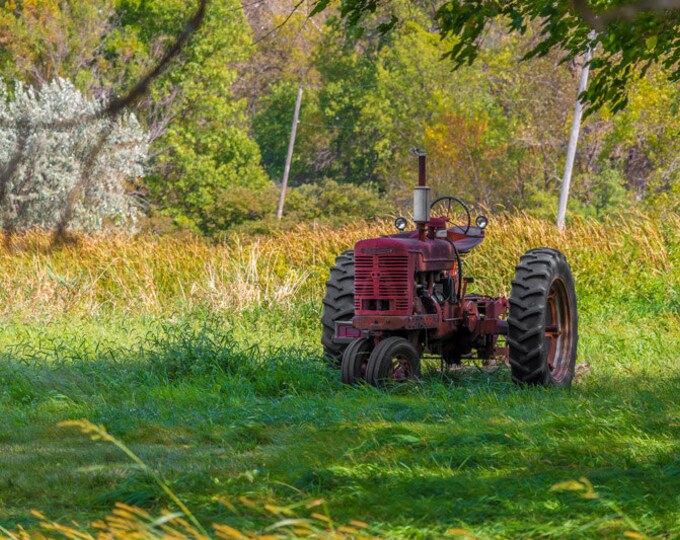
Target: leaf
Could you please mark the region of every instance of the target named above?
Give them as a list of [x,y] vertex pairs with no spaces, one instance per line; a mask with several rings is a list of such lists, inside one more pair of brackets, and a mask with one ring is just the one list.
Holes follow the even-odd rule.
[[331,0],[317,0],[310,14],[310,16],[316,15],[317,14],[321,12],[325,9],[326,9],[330,1]]
[[584,485],[578,481],[574,480],[568,480],[554,484],[551,488],[552,491],[584,491]]
[[645,41],[646,46],[649,51],[653,51],[656,47],[658,41],[658,37],[655,35],[647,38]]

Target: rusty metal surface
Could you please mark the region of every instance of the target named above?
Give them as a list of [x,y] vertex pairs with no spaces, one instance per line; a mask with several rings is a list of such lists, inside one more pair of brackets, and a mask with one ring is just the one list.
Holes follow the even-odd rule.
[[355,328],[365,330],[410,330],[433,329],[438,327],[439,323],[439,317],[435,314],[413,315],[407,316],[370,314],[372,315],[358,315],[354,317],[353,324]]

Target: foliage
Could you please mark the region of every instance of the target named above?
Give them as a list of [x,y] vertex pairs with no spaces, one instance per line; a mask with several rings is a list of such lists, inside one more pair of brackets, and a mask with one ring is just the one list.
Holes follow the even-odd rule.
[[[137,216],[137,207],[128,187],[142,178],[148,157],[149,136],[132,113],[114,121],[104,118],[64,129],[45,129],[41,124],[73,120],[82,115],[95,115],[104,108],[107,102],[88,99],[67,80],[57,79],[38,88],[24,86],[21,82],[16,83],[11,96],[5,83],[0,82],[0,161],[5,168],[18,155],[21,159],[4,187],[4,198],[0,210],[4,230],[18,230],[34,227],[53,228],[62,220],[72,194],[82,188],[82,195],[77,201],[70,227],[82,230],[98,230],[108,224],[125,223]],[[91,169],[88,163],[89,155],[103,135],[107,135]]]
[[[311,40],[305,91],[291,176],[293,184],[316,182],[325,177],[344,183],[376,185],[392,204],[406,206],[415,177],[415,163],[408,150],[419,145],[429,150],[429,182],[439,194],[455,193],[474,205],[505,211],[517,208],[547,217],[555,214],[579,71],[578,62],[561,62],[562,54],[556,50],[520,63],[542,37],[539,23],[529,24],[523,37],[506,31],[501,21],[488,26],[478,45],[476,62],[452,72],[450,63],[440,60],[459,40],[454,36],[441,38],[425,4],[394,0],[364,22],[367,31],[358,34],[329,12],[320,36]],[[663,68],[650,68],[643,77],[629,85],[629,107],[614,115],[606,105],[586,119],[577,155],[570,210],[581,215],[599,215],[624,209],[630,204],[677,206],[677,151],[676,144],[678,91]],[[270,68],[284,79],[251,97],[254,109],[253,135],[264,150],[263,163],[278,178],[282,169],[299,73],[286,71],[285,62]],[[393,13],[400,21],[387,35],[375,30],[377,22],[389,20]]]
[[[249,120],[245,114],[245,101],[234,98],[231,88],[239,76],[233,66],[249,58],[251,41],[250,32],[237,0],[209,1],[205,23],[166,74],[154,84],[150,98],[141,104],[138,116],[150,132],[152,160],[145,183],[155,211],[176,218],[178,223],[194,231],[212,232],[215,224],[203,209],[215,206],[222,192],[236,186],[247,186],[256,190],[271,185],[260,165],[260,149],[248,134]],[[176,35],[194,4],[172,0],[155,0],[140,2],[134,0],[90,1],[32,0],[28,2],[4,2],[0,8],[0,31],[4,44],[0,62],[0,72],[27,82],[49,80],[55,76],[70,78],[86,95],[111,96],[133,85],[146,70],[157,62],[172,36]]]
[[[153,223],[168,222],[196,233],[217,236],[237,226],[263,231],[275,225],[275,184],[281,181],[297,88],[304,87],[301,116],[290,175],[291,195],[287,213],[292,220],[322,218],[328,202],[308,200],[328,188],[321,200],[340,195],[334,184],[369,187],[370,214],[408,205],[416,167],[408,149],[418,145],[429,150],[430,183],[438,194],[456,194],[474,205],[498,212],[519,209],[548,217],[555,212],[581,59],[570,47],[580,47],[587,26],[564,1],[545,8],[556,16],[535,17],[540,2],[465,2],[449,29],[442,18],[456,2],[446,2],[439,12],[428,2],[396,0],[371,4],[348,0],[312,19],[281,0],[260,5],[220,0],[209,3],[206,24],[141,104],[135,116],[149,133],[151,158],[139,190],[150,203]],[[100,2],[33,0],[19,3],[5,2],[0,10],[0,73],[28,84],[58,75],[68,78],[87,96],[112,96],[131,85],[159,58],[193,6],[177,0],[117,0]],[[673,68],[653,65],[647,69],[630,68],[626,109],[613,114],[617,100],[605,102],[585,120],[575,166],[570,211],[586,216],[619,212],[631,204],[658,211],[680,205],[678,168],[679,90],[669,79]],[[456,71],[442,58],[473,37],[457,35],[455,28],[472,28],[481,19],[485,28],[470,48],[459,49],[457,60],[476,57],[471,66],[465,61]],[[597,39],[616,34],[610,49],[600,46],[595,58],[613,63],[624,23],[612,21]],[[574,32],[566,50],[546,45],[556,34]],[[636,30],[644,34],[661,15],[644,15],[636,19]],[[627,44],[620,62],[633,62],[640,43]],[[355,216],[339,210],[340,222],[364,217],[363,205],[354,205]],[[645,42],[656,56],[666,40]],[[516,20],[503,16],[508,9],[518,9]],[[488,10],[497,4],[499,17],[490,17]],[[508,24],[514,22],[521,32],[508,32]]]
[[[543,56],[555,49],[563,50],[565,60],[575,59],[589,47],[600,47],[592,65],[594,77],[585,97],[593,110],[607,105],[614,111],[624,108],[627,102],[627,84],[645,72],[653,64],[660,64],[668,69],[668,78],[676,81],[680,76],[679,62],[680,48],[674,37],[680,23],[680,11],[668,10],[664,2],[630,2],[626,0],[610,0],[595,2],[562,0],[558,1],[528,0],[509,2],[494,0],[448,0],[440,5],[435,16],[440,36],[455,38],[446,55],[457,66],[473,63],[479,53],[480,37],[500,18],[510,30],[526,35],[536,23],[541,27],[540,36],[524,58]],[[376,30],[383,32],[393,30],[399,19],[390,8],[391,1],[378,3],[373,0],[341,0],[340,14],[352,25],[357,26],[377,13],[382,16]],[[314,13],[321,12],[329,6],[329,0],[316,0]]]
[[[161,509],[178,510],[172,500],[149,475],[107,444],[86,441],[76,431],[55,427],[60,422],[87,417],[134,452],[180,498],[206,530],[216,523],[250,535],[277,534],[283,537],[304,533],[272,526],[296,518],[319,535],[344,525],[361,529],[337,533],[392,538],[446,537],[447,532],[483,538],[675,537],[680,533],[677,499],[679,353],[680,217],[670,214],[661,219],[636,214],[627,219],[575,220],[563,235],[550,222],[527,217],[492,218],[485,243],[468,257],[466,266],[477,292],[496,294],[508,289],[518,254],[535,245],[559,246],[566,252],[576,275],[581,331],[578,380],[569,392],[515,388],[505,367],[489,372],[471,367],[446,374],[428,363],[421,383],[389,392],[341,386],[337,371],[328,369],[320,359],[318,318],[324,282],[333,257],[359,238],[393,230],[392,224],[362,223],[340,228],[310,224],[262,238],[233,234],[221,245],[199,238],[80,236],[80,242],[49,251],[49,236],[37,232],[18,235],[0,256],[3,331],[0,337],[0,470],[1,527],[54,537],[67,529],[112,535],[127,523],[140,536],[188,530]],[[36,507],[62,529],[42,529],[49,520],[31,512]],[[110,520],[106,519],[116,502],[143,506],[139,511],[117,506]],[[297,288],[282,287],[289,276],[298,276]]]
[[[388,204],[372,186],[360,186],[349,184],[339,184],[333,180],[323,179],[318,182],[288,188],[282,220],[277,220],[276,215],[279,203],[280,189],[273,186],[256,191],[245,187],[237,187],[221,190],[216,196],[214,204],[202,209],[212,237],[219,238],[233,231],[266,234],[273,230],[290,228],[301,222],[331,223],[341,225],[356,221],[386,216],[391,209],[391,213],[397,212],[399,208]],[[151,219],[146,228],[152,228],[158,222]],[[177,226],[168,230],[177,232]]]
[[[253,135],[262,152],[262,163],[271,179],[278,181],[282,179],[286,159],[297,89],[293,81],[280,81],[271,84],[259,100],[253,118],[252,129]],[[303,92],[300,115],[304,120],[298,127],[291,164],[290,185],[297,185],[319,179],[320,171],[326,170],[322,153],[327,140],[326,134],[309,123],[319,119],[318,93],[313,88],[306,88]]]
[[[146,178],[152,195],[158,207],[189,229],[211,234],[221,222],[220,201],[226,191],[239,187],[246,187],[256,191],[271,185],[260,166],[260,150],[248,134],[248,121],[245,115],[245,102],[234,98],[230,90],[238,76],[232,65],[247,58],[249,52],[250,34],[235,0],[211,3],[203,26],[196,37],[183,52],[181,61],[158,85],[152,95],[153,99],[160,100],[175,93],[170,110],[173,119],[156,143],[163,152],[157,157],[158,173]],[[140,37],[170,34],[189,6],[184,2],[125,3],[123,29],[143,27],[137,31]],[[216,215],[210,214],[213,208],[217,209]]]
[[115,53],[111,38],[114,31],[113,17],[115,5],[114,0],[104,0],[93,2],[76,0],[65,3],[60,0],[30,0],[18,1],[11,0],[0,3],[0,41],[2,48],[0,55],[0,75],[6,80],[18,79],[30,84],[44,84],[56,78],[66,78],[74,81],[81,91],[89,90],[91,86],[99,89],[99,93],[114,80],[110,53]]
[[385,201],[380,198],[378,192],[370,186],[361,186],[341,184],[329,179],[325,179],[317,183],[304,185],[291,192],[286,204],[288,215],[301,222],[318,221],[325,222],[346,223],[353,219],[368,220],[383,216],[387,209]]
[[[518,40],[497,34],[494,45],[485,50],[479,64],[452,74],[448,65],[439,60],[450,44],[425,29],[427,18],[421,11],[419,17],[424,23],[404,23],[387,38],[374,42],[352,38],[343,41],[343,30],[331,21],[313,62],[323,85],[317,90],[307,88],[303,102],[311,103],[308,110],[303,109],[298,138],[302,143],[296,147],[297,160],[293,164],[293,177],[299,180],[327,176],[341,182],[362,183],[372,181],[397,204],[406,204],[416,177],[414,160],[408,153],[412,146],[423,146],[429,150],[430,184],[441,194],[453,192],[479,204],[496,207],[527,206],[526,191],[536,183],[545,189],[556,189],[556,155],[564,145],[564,124],[575,93],[564,89],[573,81],[567,71],[554,71],[549,60],[539,60],[536,65],[509,69],[518,54]],[[268,104],[283,85],[260,99],[254,128],[255,138],[273,148],[271,133],[278,128],[278,151],[264,156],[267,167],[274,156],[284,154],[284,143],[294,90],[290,84],[285,87],[289,108],[282,121]]]

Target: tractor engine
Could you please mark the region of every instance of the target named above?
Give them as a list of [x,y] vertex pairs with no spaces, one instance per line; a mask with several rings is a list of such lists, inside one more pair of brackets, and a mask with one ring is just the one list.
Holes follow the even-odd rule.
[[370,329],[389,328],[393,330],[417,328],[420,317],[428,315],[440,316],[443,307],[447,302],[453,302],[458,288],[456,270],[458,257],[452,243],[447,240],[436,239],[427,243],[421,242],[416,238],[399,238],[390,237],[359,241],[355,247],[355,327]]

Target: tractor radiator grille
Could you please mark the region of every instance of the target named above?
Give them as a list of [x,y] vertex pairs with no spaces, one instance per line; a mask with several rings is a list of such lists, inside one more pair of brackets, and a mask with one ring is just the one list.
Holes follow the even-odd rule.
[[357,255],[355,259],[355,308],[357,312],[374,311],[391,311],[408,312],[410,285],[408,256],[394,255]]
[[357,302],[362,298],[369,298],[373,297],[373,279],[372,275],[373,271],[373,256],[363,256],[357,255],[355,258],[355,301]]

